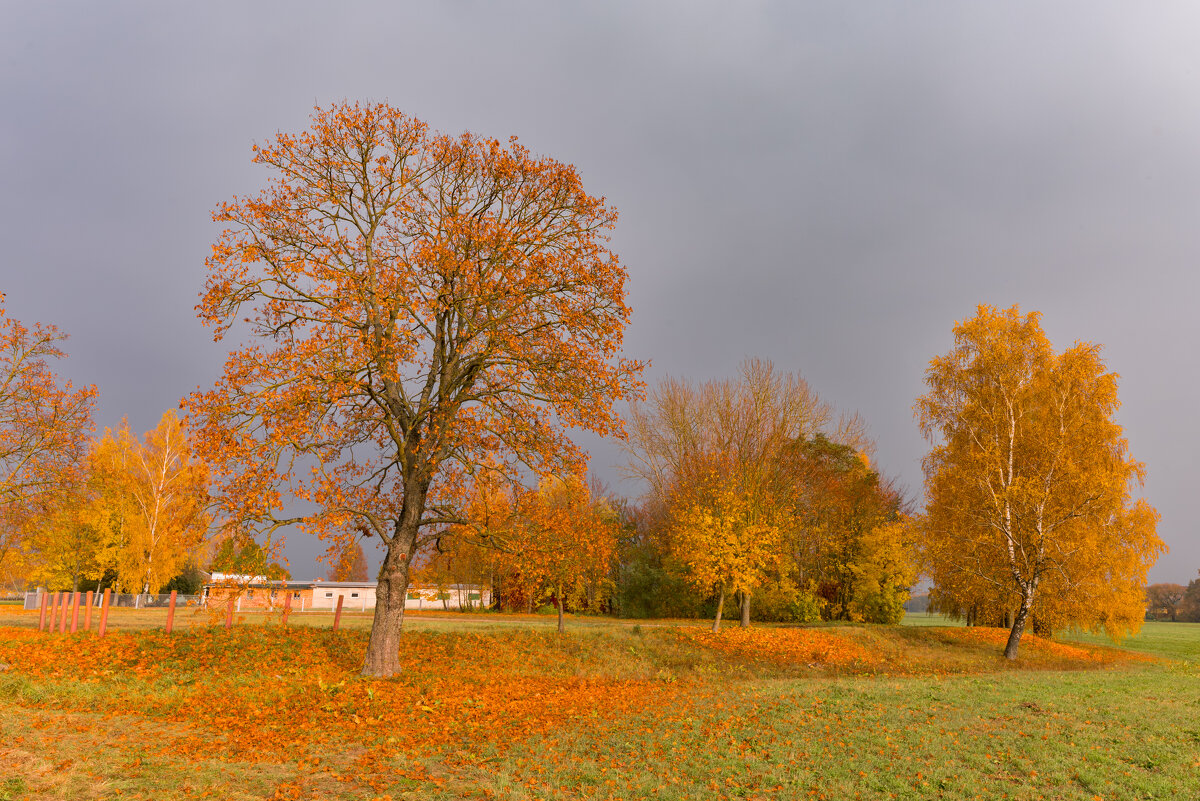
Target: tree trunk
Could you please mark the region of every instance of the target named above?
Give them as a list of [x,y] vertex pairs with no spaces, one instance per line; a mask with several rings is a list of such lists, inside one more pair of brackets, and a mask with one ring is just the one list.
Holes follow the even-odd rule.
[[741,594],[741,619],[740,626],[747,629],[750,625],[750,604],[751,598],[750,594],[747,592]]
[[390,677],[400,672],[399,655],[400,643],[411,563],[417,540],[418,524],[423,511],[424,493],[419,496],[414,491],[406,500],[406,508],[402,518],[397,524],[379,572],[376,590],[376,605],[362,675],[383,678]]
[[1016,659],[1019,644],[1025,628],[1030,609],[1029,603],[1023,599],[1021,605],[1016,614],[1005,649],[1004,654],[1005,658],[1012,660]]
[[565,633],[564,620],[563,613],[564,615],[563,602],[561,593],[557,593],[555,598],[558,620],[557,629],[559,634]]
[[722,587],[719,598],[718,606],[712,630],[713,633],[718,633],[722,616],[725,597],[725,589]]

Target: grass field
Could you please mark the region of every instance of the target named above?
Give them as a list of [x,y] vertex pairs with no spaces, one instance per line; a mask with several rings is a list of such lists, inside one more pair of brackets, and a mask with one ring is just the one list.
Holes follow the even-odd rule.
[[295,617],[288,630],[250,617],[228,632],[198,619],[171,637],[150,628],[158,611],[113,613],[114,634],[43,635],[36,632],[36,614],[0,609],[0,775],[0,800],[100,798],[359,799],[543,798],[954,799],[1200,799],[1200,625],[1155,623],[1117,649],[1076,637],[1073,643],[1028,639],[1015,666],[998,656],[1006,632],[939,625],[932,619],[909,618],[903,627],[733,628],[714,638],[699,626],[584,618],[572,620],[566,637],[554,634],[552,617],[448,614],[415,616],[408,621],[401,678],[384,681],[357,678],[369,617],[349,616],[346,631],[328,631],[329,616]]

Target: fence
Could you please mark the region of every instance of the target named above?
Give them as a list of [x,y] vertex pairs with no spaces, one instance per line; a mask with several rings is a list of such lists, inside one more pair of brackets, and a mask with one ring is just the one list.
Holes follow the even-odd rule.
[[[170,606],[172,594],[111,594],[110,606],[114,607],[135,608],[166,608]],[[42,595],[52,596],[55,594],[42,591],[25,592],[23,609],[28,610],[36,610],[40,608]],[[200,595],[176,595],[176,606],[189,607],[204,607],[204,597]],[[93,596],[92,607],[101,607],[103,593],[97,591]]]
[[[113,594],[110,588],[103,593],[83,592],[32,592],[25,595],[25,610],[39,610],[38,631],[75,633],[79,630],[91,631],[92,608],[99,608],[99,627],[97,633],[101,637],[106,633],[109,610],[114,606],[129,608],[167,608],[165,629],[168,634],[172,632],[177,606],[206,606],[206,596],[180,595],[176,592],[165,595],[138,594],[134,595]],[[240,611],[240,597],[231,596],[222,603],[213,606],[226,609],[224,628],[229,629],[233,623],[235,608]],[[331,627],[335,630],[339,630],[343,609],[344,596],[338,596]],[[288,593],[281,608],[282,624],[286,626],[289,614],[293,611],[292,596]]]

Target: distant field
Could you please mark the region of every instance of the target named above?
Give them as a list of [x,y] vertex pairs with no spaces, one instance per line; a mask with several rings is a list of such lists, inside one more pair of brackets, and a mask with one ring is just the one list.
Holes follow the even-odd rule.
[[[1114,643],[1105,635],[1079,631],[1063,631],[1056,637],[1061,641],[1107,646],[1140,653],[1150,654],[1188,661],[1200,661],[1200,623],[1146,621],[1138,633]],[[907,613],[902,621],[904,626],[964,626],[963,621],[932,613]]]
[[960,619],[953,619],[937,613],[921,612],[907,612],[901,622],[902,625],[909,626],[963,626],[966,624]]
[[[45,635],[30,629],[28,613],[0,612],[0,739],[0,799],[402,799],[856,799],[1196,799],[1200,779],[1200,636],[1157,623],[1136,641],[1141,652],[1029,638],[1016,665],[999,656],[1005,631],[939,625],[919,616],[904,626],[758,627],[711,636],[699,624],[572,618],[566,637],[555,635],[553,617],[444,613],[410,618],[402,652],[405,674],[387,682],[357,678],[366,636],[359,627],[336,633],[307,623],[328,624],[330,616],[294,616],[289,630],[248,619],[229,632],[196,624],[171,636],[148,629],[158,611],[117,610],[113,635]],[[342,622],[368,625],[361,613]]]
[[[1157,655],[1194,662],[1200,662],[1200,623],[1158,622],[1151,621],[1144,623],[1140,632],[1117,643],[1117,647],[1137,652]],[[1058,638],[1064,641],[1099,644],[1112,644],[1106,636],[1081,632],[1065,632]]]

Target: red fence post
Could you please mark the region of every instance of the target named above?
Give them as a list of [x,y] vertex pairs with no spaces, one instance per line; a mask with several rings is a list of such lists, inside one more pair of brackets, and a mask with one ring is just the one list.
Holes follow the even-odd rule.
[[226,631],[230,629],[232,625],[234,606],[234,596],[231,592],[229,599],[225,624]]
[[75,634],[78,629],[79,608],[81,597],[81,593],[77,591],[73,593],[72,616],[71,615],[70,633]]
[[112,592],[111,588],[105,588],[102,604],[98,632],[98,636],[103,637],[106,633],[111,594]]
[[70,593],[64,592],[59,594],[62,598],[60,605],[58,628],[58,633],[65,633],[66,629],[67,611],[70,604]]
[[177,600],[177,590],[172,590],[170,596],[168,612],[166,624],[166,633],[168,634],[172,633]]
[[46,616],[49,597],[49,593],[41,592],[38,632],[43,632],[45,627]]
[[87,591],[85,603],[84,622],[84,630],[90,632],[91,626],[92,607],[94,596],[93,591]]
[[286,628],[288,618],[291,608],[292,595],[290,590],[286,591],[283,611],[282,612],[282,626]]
[[337,631],[339,627],[343,604],[344,599],[344,595],[339,595],[338,598],[333,625],[333,630]]

